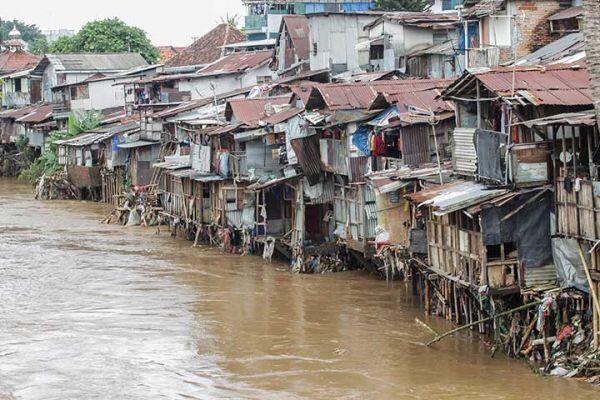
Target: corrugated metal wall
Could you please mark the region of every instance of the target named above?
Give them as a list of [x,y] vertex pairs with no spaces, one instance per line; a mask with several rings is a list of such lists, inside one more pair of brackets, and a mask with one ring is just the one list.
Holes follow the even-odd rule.
[[454,141],[453,148],[453,161],[455,173],[461,175],[471,176],[475,174],[477,166],[477,158],[474,140],[475,129],[469,128],[455,128],[453,136]]

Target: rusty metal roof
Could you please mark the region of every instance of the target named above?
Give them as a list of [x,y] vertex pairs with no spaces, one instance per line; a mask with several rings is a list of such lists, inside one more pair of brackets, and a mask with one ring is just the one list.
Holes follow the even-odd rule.
[[286,29],[290,38],[296,54],[300,60],[308,60],[310,55],[309,48],[309,32],[308,19],[303,15],[288,15],[282,17],[282,24]]
[[506,1],[504,0],[481,0],[466,10],[465,15],[469,17],[482,17],[493,14],[503,9]]
[[301,113],[305,111],[303,108],[292,107],[286,110],[279,112],[264,119],[262,122],[273,125],[278,124],[284,122]]
[[412,79],[410,80],[396,80],[352,83],[330,84],[316,85],[310,95],[306,103],[306,109],[313,109],[325,107],[331,110],[352,109],[370,109],[374,101],[380,93],[389,95],[434,89],[444,89],[453,81],[449,80],[428,80]]
[[581,17],[584,15],[584,11],[583,6],[575,6],[563,10],[549,17],[548,20],[552,21],[555,20],[562,20],[574,18]]
[[17,122],[28,123],[40,123],[46,121],[52,117],[52,112],[53,108],[51,104],[46,103],[42,104],[36,106],[30,113],[22,117],[16,119]]
[[433,13],[427,12],[411,12],[402,11],[386,13],[376,20],[366,25],[364,29],[369,29],[383,20],[388,21],[402,25],[415,26],[415,27],[435,29],[445,29],[459,22],[459,18],[456,12]]
[[584,106],[593,105],[590,81],[587,69],[578,66],[556,65],[557,66],[534,67],[502,67],[489,70],[466,73],[441,94],[445,97],[451,97],[469,90],[474,90],[476,80],[480,81],[487,90],[501,97],[508,97],[513,95],[513,76],[514,78],[514,94],[534,105],[552,105],[571,106],[580,105]]
[[265,51],[234,53],[220,59],[198,71],[198,76],[206,76],[222,74],[228,74],[239,73],[249,69],[255,68],[267,63],[271,60],[273,54],[273,50],[267,50]]
[[450,103],[440,99],[439,97],[440,91],[436,89],[429,90],[426,90],[393,94],[385,94],[385,99],[391,104],[396,104],[399,113],[409,112],[410,108],[414,107],[429,111],[436,113],[454,111],[453,107]]
[[268,108],[271,107],[290,103],[292,96],[288,95],[284,96],[240,99],[232,99],[228,101],[226,108],[225,115],[229,122],[234,116],[237,122],[245,124],[252,127],[256,127],[261,119],[268,117]]

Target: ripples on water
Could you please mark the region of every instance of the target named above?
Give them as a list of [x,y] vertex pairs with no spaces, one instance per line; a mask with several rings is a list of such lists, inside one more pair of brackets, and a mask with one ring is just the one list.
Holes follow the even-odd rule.
[[[98,224],[108,210],[99,204],[75,202],[39,202],[31,200],[30,189],[13,181],[0,180],[0,398],[47,399],[177,399],[253,398],[258,399],[523,399],[599,399],[600,391],[578,382],[537,377],[524,364],[502,358],[490,359],[486,348],[467,334],[448,340],[429,350],[421,345],[430,336],[414,323],[414,317],[425,318],[419,305],[402,284],[389,285],[358,272],[321,276],[295,276],[285,272],[285,265],[264,263],[258,258],[229,256],[212,249],[190,249],[190,243],[172,238],[165,232],[157,236],[155,229],[125,228]],[[450,328],[444,321],[432,318],[429,322],[441,330]]]

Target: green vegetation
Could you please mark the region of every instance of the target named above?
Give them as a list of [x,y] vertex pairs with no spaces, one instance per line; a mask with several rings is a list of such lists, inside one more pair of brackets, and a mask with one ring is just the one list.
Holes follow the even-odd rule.
[[19,178],[27,181],[33,185],[43,176],[50,176],[56,174],[60,169],[58,161],[58,150],[57,141],[68,139],[82,133],[93,129],[99,126],[100,122],[100,116],[98,112],[91,111],[76,115],[72,114],[69,118],[67,131],[56,131],[51,133],[47,140],[48,145],[45,152],[38,158],[33,161],[28,168],[22,171]]
[[28,50],[30,52],[37,55],[42,55],[47,54],[49,49],[49,45],[46,39],[47,38],[39,38],[30,43]]
[[7,40],[9,32],[13,29],[13,24],[16,24],[17,29],[21,32],[21,38],[25,41],[29,43],[33,43],[36,39],[45,39],[40,29],[34,24],[27,24],[23,22],[17,20],[13,21],[4,20],[0,19],[0,40]]
[[144,31],[136,27],[129,26],[117,18],[88,22],[74,37],[62,37],[49,46],[49,53],[74,53],[79,52],[96,53],[127,52],[140,53],[148,63],[155,63],[159,56],[158,52],[147,37]]
[[389,11],[421,11],[430,3],[426,0],[375,0],[376,10]]

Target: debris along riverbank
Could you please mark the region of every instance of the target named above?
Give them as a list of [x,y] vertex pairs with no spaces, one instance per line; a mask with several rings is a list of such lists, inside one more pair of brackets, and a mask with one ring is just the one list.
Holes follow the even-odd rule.
[[[474,288],[439,272],[433,272],[432,268],[418,258],[406,259],[406,250],[395,247],[382,246],[376,256],[383,260],[384,267],[377,270],[383,279],[405,279],[411,282],[413,294],[422,299],[426,314],[438,316],[456,324],[457,328],[444,333],[439,332],[419,320],[415,321],[434,335],[425,346],[432,346],[448,337],[466,330],[478,332],[489,346],[491,355],[500,350],[509,356],[526,360],[542,374],[581,379],[593,384],[600,384],[600,353],[595,349],[594,336],[594,324],[590,305],[598,310],[594,300],[575,288],[540,288],[511,293],[499,296],[488,288]],[[104,219],[103,223],[118,223],[124,225],[156,226],[160,230],[165,227],[172,235],[187,238],[195,247],[201,243],[219,247],[224,252],[242,255],[258,255],[270,261],[275,253],[275,241],[271,238],[259,244],[250,240],[250,234],[236,238],[234,230],[220,228],[216,226],[206,227],[201,231],[183,219],[174,219],[159,206],[154,186],[136,188],[128,195],[120,195],[122,203]],[[322,273],[346,270],[350,264],[343,264],[350,258],[339,243],[331,247],[330,252],[311,255],[305,270],[300,270],[292,258],[289,271],[299,273]],[[319,262],[325,265],[334,264],[329,270],[313,263]]]

